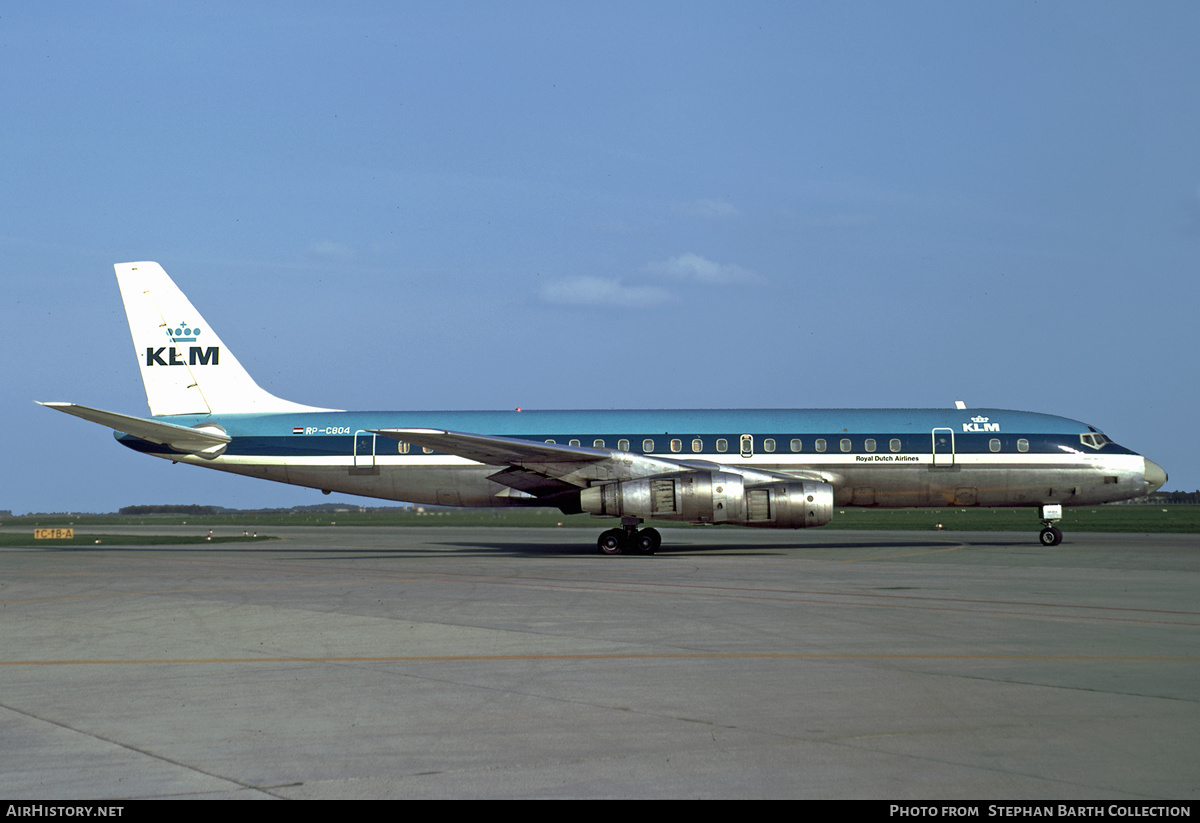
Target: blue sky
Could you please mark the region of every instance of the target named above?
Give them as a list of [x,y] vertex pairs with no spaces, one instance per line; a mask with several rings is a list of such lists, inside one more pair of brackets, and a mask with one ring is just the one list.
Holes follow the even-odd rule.
[[161,262],[265,389],[299,403],[365,409],[780,407],[996,407],[1048,412],[1086,421],[1167,468],[1170,488],[1200,489],[1200,445],[1192,435],[1200,393],[1196,361],[1200,299],[1200,4],[1178,3],[587,3],[177,3],[119,2],[100,4],[7,3],[0,12],[0,273],[4,285],[0,410],[9,436],[0,482],[0,509],[107,511],[129,504],[190,502],[245,507],[325,502],[321,493],[173,465],[128,452],[99,427],[34,406],[32,400],[66,400],[138,415],[148,414],[111,265],[129,259]]

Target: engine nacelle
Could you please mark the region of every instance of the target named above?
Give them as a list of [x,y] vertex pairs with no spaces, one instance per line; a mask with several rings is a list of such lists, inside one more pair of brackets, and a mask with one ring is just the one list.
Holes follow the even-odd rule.
[[647,478],[591,487],[581,491],[580,500],[581,509],[592,514],[772,528],[800,528],[820,526],[830,522],[833,512],[833,489],[829,483],[810,481],[784,482],[746,487],[743,476],[719,471],[705,472],[695,471]]

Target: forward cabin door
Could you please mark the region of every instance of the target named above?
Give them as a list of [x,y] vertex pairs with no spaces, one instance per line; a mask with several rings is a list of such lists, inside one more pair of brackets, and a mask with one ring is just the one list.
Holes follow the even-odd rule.
[[950,428],[939,428],[931,430],[933,467],[951,467],[955,465],[954,444],[954,430]]

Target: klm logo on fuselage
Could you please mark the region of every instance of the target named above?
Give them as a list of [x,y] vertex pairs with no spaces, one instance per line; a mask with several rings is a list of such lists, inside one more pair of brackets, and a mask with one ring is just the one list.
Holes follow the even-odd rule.
[[962,428],[963,432],[971,433],[1000,432],[1000,423],[989,423],[989,418],[982,416],[977,416],[972,418],[972,423],[962,423]]
[[[219,347],[214,346],[206,348],[199,346],[190,346],[188,352],[188,358],[184,360],[182,350],[173,346],[151,347],[146,348],[146,366],[202,366],[219,364]],[[198,328],[192,328],[185,322],[174,328],[167,328],[166,333],[172,343],[195,342],[202,331]]]

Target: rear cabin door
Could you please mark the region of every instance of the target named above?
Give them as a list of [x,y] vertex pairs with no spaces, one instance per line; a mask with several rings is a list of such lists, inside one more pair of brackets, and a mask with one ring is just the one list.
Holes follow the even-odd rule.
[[354,437],[354,469],[369,469],[375,467],[376,434],[363,430],[357,430]]

